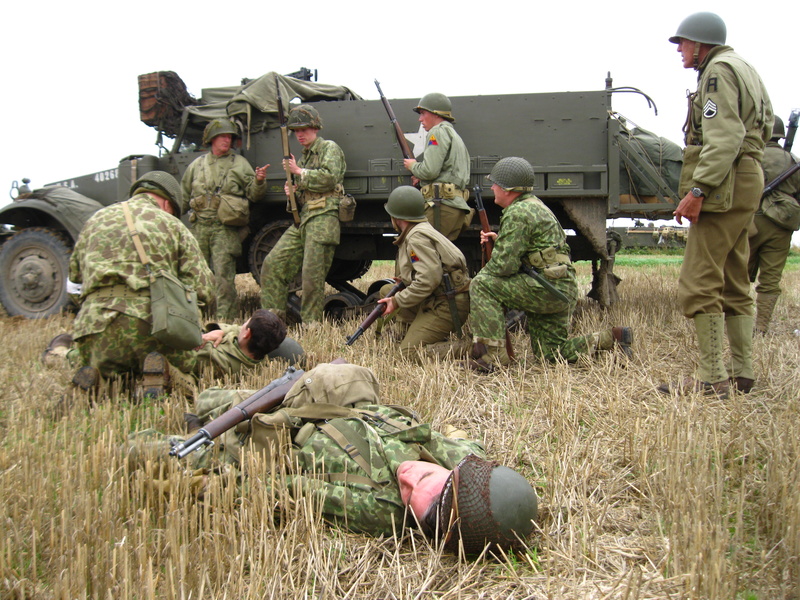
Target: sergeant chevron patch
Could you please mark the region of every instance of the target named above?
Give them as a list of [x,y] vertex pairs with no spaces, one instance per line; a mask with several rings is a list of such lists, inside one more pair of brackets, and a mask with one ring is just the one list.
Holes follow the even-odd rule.
[[705,104],[703,108],[703,116],[709,119],[715,117],[717,114],[717,105],[713,101],[709,99]]

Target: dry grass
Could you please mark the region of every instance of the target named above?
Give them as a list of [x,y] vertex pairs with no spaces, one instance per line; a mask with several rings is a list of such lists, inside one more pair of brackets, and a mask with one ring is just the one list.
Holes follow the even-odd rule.
[[[0,319],[2,399],[0,403],[0,597],[10,598],[594,598],[797,598],[800,594],[800,420],[799,341],[791,332],[800,325],[800,271],[788,271],[773,334],[755,340],[758,386],[753,393],[726,401],[659,396],[654,387],[687,371],[696,357],[692,328],[675,310],[676,267],[623,269],[622,302],[607,312],[587,303],[576,313],[574,332],[588,332],[616,323],[636,327],[636,359],[627,366],[612,354],[585,365],[544,365],[533,359],[524,334],[514,336],[519,362],[506,372],[488,377],[464,373],[448,362],[413,366],[401,362],[390,346],[380,345],[369,331],[352,349],[342,343],[358,322],[292,333],[319,362],[339,356],[375,369],[387,402],[410,405],[436,425],[452,424],[485,441],[489,454],[527,475],[541,498],[541,514],[529,553],[473,562],[442,554],[416,534],[405,532],[392,539],[372,539],[321,524],[312,505],[265,492],[266,466],[251,458],[249,489],[241,498],[227,475],[215,479],[204,502],[193,502],[187,479],[174,462],[166,465],[180,491],[165,501],[141,471],[131,472],[116,450],[130,432],[150,427],[178,432],[193,399],[180,396],[134,405],[125,393],[110,388],[99,403],[78,396],[65,410],[58,400],[69,391],[69,370],[43,367],[37,358],[49,339],[69,326],[69,316],[34,322],[6,318]],[[279,375],[283,366],[272,363],[245,379],[244,386],[256,387]],[[385,265],[371,278],[390,276],[391,266]],[[243,282],[244,297],[256,294]]]

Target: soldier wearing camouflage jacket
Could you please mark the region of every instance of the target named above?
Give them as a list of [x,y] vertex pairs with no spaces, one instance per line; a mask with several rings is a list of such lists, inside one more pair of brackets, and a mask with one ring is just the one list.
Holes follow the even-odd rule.
[[[508,157],[498,161],[487,178],[491,181],[496,203],[503,208],[499,233],[482,234],[482,239],[495,238],[494,247],[491,258],[472,281],[470,289],[471,305],[471,327],[474,335],[473,360],[467,366],[479,371],[489,371],[509,363],[505,341],[506,322],[503,308],[525,311],[533,351],[553,361],[560,357],[570,361],[599,350],[608,350],[619,344],[628,355],[633,334],[629,328],[618,327],[581,337],[568,338],[571,317],[579,294],[574,267],[571,262],[565,232],[551,211],[532,193],[534,174],[532,166],[521,157]],[[524,271],[522,267],[533,267],[559,291],[563,293],[566,299],[560,299]]]
[[286,159],[294,175],[296,199],[301,206],[299,227],[290,226],[265,258],[261,269],[262,307],[285,315],[290,284],[298,273],[302,272],[302,302],[301,317],[304,324],[319,321],[323,318],[325,280],[340,240],[339,203],[344,194],[343,183],[346,166],[344,155],[339,145],[316,135],[323,125],[316,110],[308,105],[300,105],[290,112],[288,127],[294,131],[303,148],[301,160]]
[[470,159],[468,150],[452,124],[455,120],[453,116],[451,101],[444,95],[437,92],[425,95],[414,110],[420,115],[418,119],[427,133],[421,161],[413,159],[404,159],[404,166],[412,172],[412,182],[417,181],[422,185],[421,190],[427,202],[426,215],[432,226],[453,242],[470,222],[473,213],[465,201],[469,196]]
[[[685,128],[685,145],[680,194],[685,194],[674,213],[679,224],[685,217],[691,224],[678,283],[678,298],[684,316],[693,319],[699,347],[699,363],[695,374],[676,383],[659,386],[660,392],[680,394],[697,391],[726,399],[731,388],[749,392],[754,380],[752,357],[753,308],[748,273],[748,226],[758,205],[764,181],[761,163],[765,144],[772,132],[773,114],[769,96],[756,70],[725,44],[727,33],[725,23],[715,13],[696,13],[683,20],[670,42],[677,44],[684,68],[698,70],[698,89],[691,95]],[[723,358],[724,340],[727,335],[731,353],[730,371]]]
[[240,228],[223,224],[218,217],[219,202],[222,195],[230,195],[256,202],[263,198],[267,189],[265,174],[266,167],[261,167],[256,172],[247,160],[231,150],[231,144],[237,131],[235,125],[227,119],[216,119],[207,125],[203,140],[211,145],[211,151],[193,161],[182,177],[183,213],[192,208],[192,231],[197,239],[203,255],[216,277],[217,299],[217,317],[221,320],[233,321],[238,317],[238,301],[235,287],[236,261],[242,251]]
[[[162,353],[177,365],[185,365],[187,354],[162,345],[151,336],[151,312],[149,290],[149,277],[129,234],[121,202],[101,209],[85,224],[70,258],[69,270],[71,282],[81,283],[81,306],[73,325],[73,335],[82,364],[97,368],[103,377],[129,372],[140,373],[144,356],[153,351]],[[134,184],[135,195],[127,202],[144,249],[150,260],[153,272],[162,269],[173,274],[187,287],[194,288],[200,301],[209,302],[214,300],[213,276],[201,255],[195,238],[175,215],[180,215],[180,189],[174,178],[164,172],[152,172]],[[169,204],[175,210],[171,214],[159,204],[167,194],[150,186],[159,175],[172,181],[174,195]],[[74,350],[69,361],[76,362]]]

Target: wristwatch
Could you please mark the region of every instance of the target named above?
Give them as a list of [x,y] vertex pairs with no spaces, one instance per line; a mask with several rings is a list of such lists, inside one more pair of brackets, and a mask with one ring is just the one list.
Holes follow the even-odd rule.
[[692,195],[696,198],[704,197],[704,193],[701,189],[697,187],[693,187],[690,191]]

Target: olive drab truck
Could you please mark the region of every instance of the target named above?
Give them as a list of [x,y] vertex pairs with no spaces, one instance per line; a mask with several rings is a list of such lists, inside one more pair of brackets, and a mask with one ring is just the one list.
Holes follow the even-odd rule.
[[[615,302],[617,278],[613,273],[615,244],[607,243],[607,218],[669,216],[679,201],[677,191],[681,157],[679,147],[649,132],[635,128],[611,107],[616,91],[636,92],[651,100],[636,88],[614,88],[609,76],[600,90],[587,91],[451,97],[456,126],[471,155],[470,189],[480,184],[490,222],[496,227],[501,215],[485,176],[502,156],[523,156],[536,168],[535,194],[551,208],[569,235],[573,260],[592,260],[592,287],[589,295],[605,307]],[[132,181],[150,170],[165,170],[180,179],[189,164],[208,149],[201,146],[203,128],[212,118],[229,117],[237,122],[241,131],[239,152],[254,166],[269,164],[267,198],[251,206],[251,217],[237,271],[259,278],[262,261],[286,228],[293,226],[292,215],[287,212],[274,72],[233,87],[203,89],[200,98],[191,97],[181,79],[171,71],[139,76],[140,120],[157,130],[157,155],[129,156],[102,171],[54,183],[33,191],[14,183],[13,202],[0,210],[0,300],[9,314],[36,317],[54,314],[70,303],[66,290],[68,257],[83,224],[98,208],[126,199]],[[372,302],[383,281],[371,283],[365,292],[351,283],[366,273],[372,261],[395,259],[394,232],[383,206],[393,188],[411,182],[393,129],[381,100],[365,100],[346,87],[314,82],[306,69],[291,76],[277,75],[283,103],[312,103],[323,119],[322,137],[336,141],[345,153],[347,169],[343,188],[357,203],[354,220],[342,224],[341,241],[326,281],[338,292],[325,299],[329,315]],[[391,99],[391,104],[417,159],[424,150],[425,135],[413,110],[419,99]],[[478,219],[456,240],[473,272],[481,267]],[[302,147],[291,139],[292,152],[299,157]],[[289,306],[300,305],[295,296]]]

